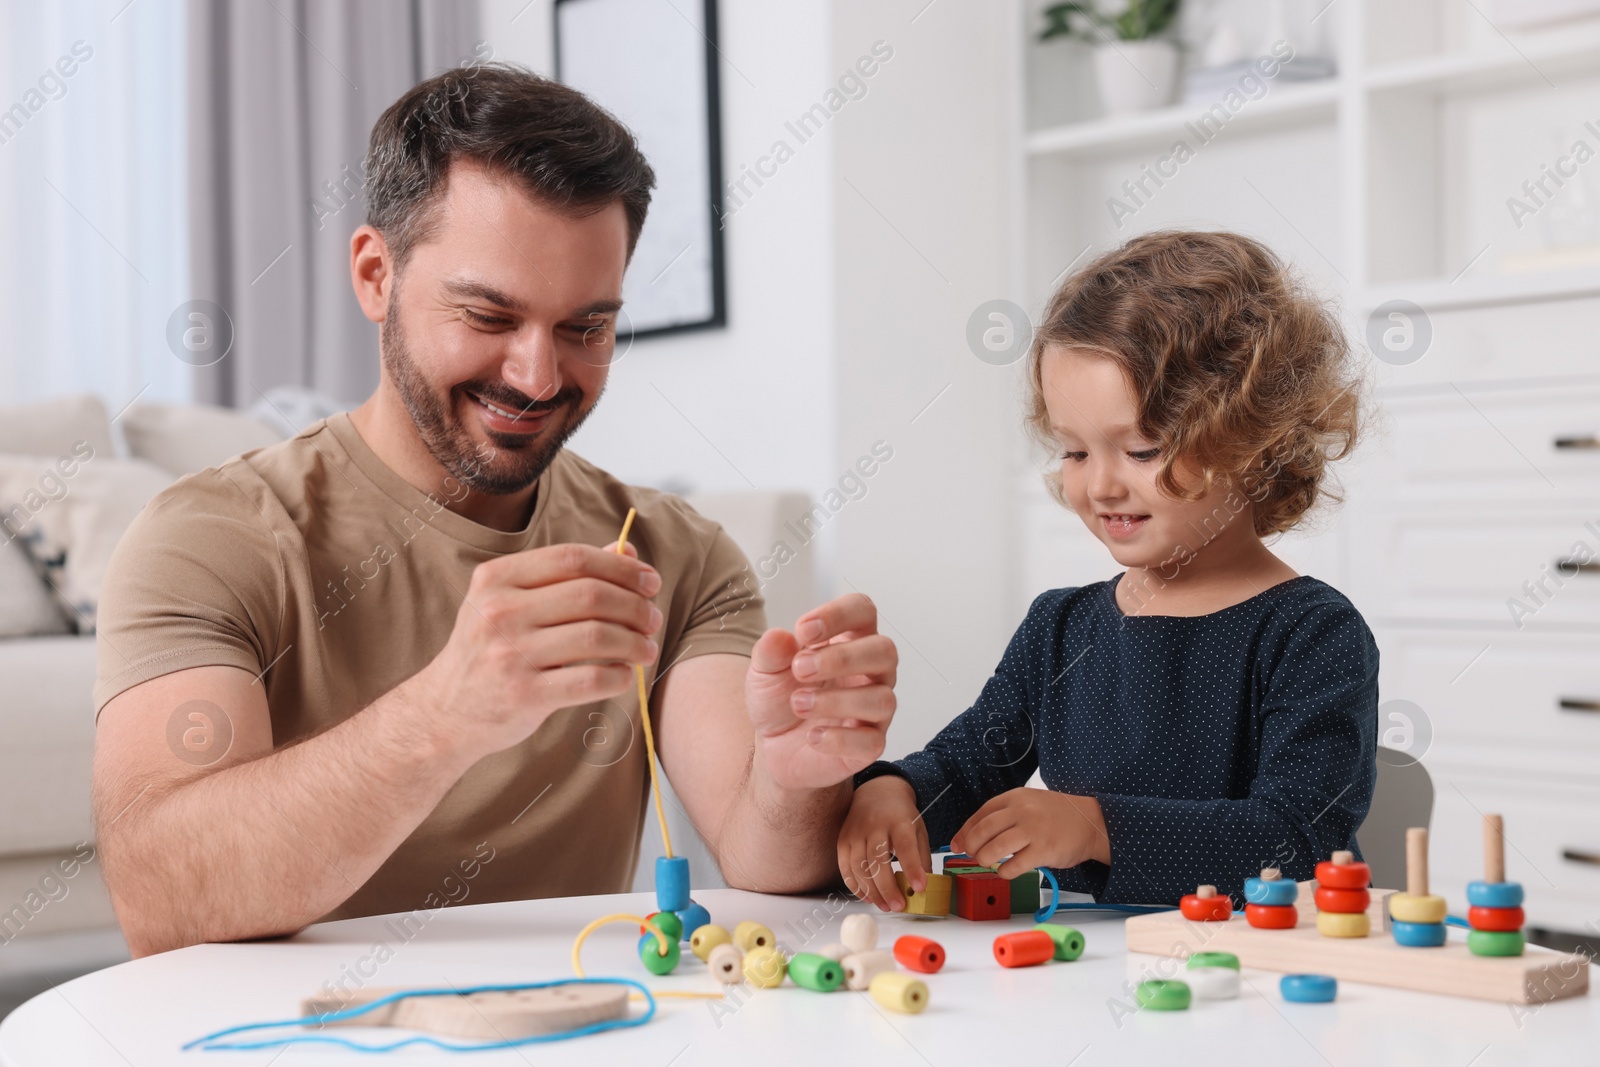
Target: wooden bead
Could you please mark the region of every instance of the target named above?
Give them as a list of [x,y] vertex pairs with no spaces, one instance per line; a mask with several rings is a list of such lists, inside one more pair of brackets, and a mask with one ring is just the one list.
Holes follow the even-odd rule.
[[681,923],[683,939],[687,940],[692,938],[693,933],[701,927],[710,923],[710,916],[708,910],[701,905],[691,900],[688,907],[675,913]]
[[[647,923],[656,926],[670,939],[676,941],[681,941],[683,937],[682,923],[679,917],[671,912],[653,912],[646,916]],[[640,926],[641,933],[649,933],[648,926]]]
[[879,935],[878,924],[874,917],[868,914],[859,913],[845,916],[840,931],[840,940],[851,953],[867,952],[877,948]]
[[1292,906],[1276,906],[1253,904],[1247,904],[1245,910],[1247,923],[1253,927],[1261,929],[1293,929],[1298,925],[1299,917],[1298,907]]
[[954,880],[946,874],[927,874],[925,890],[918,892],[913,890],[904,872],[900,871],[896,873],[896,881],[906,903],[906,914],[931,915],[950,915]]
[[1500,908],[1511,908],[1523,906],[1524,901],[1524,891],[1522,885],[1516,882],[1494,882],[1472,881],[1467,884],[1467,901],[1470,906]]
[[1045,931],[1029,930],[1000,935],[993,942],[992,950],[997,963],[1008,968],[1017,968],[1037,965],[1052,959],[1055,953],[1055,940]]
[[1317,914],[1317,926],[1319,933],[1326,937],[1347,938],[1364,938],[1370,935],[1370,917],[1364,912],[1353,913],[1322,911]]
[[1189,1008],[1192,996],[1191,988],[1182,981],[1163,979],[1155,979],[1141,982],[1135,988],[1136,999],[1142,1008],[1159,1011],[1185,1010]]
[[1011,915],[1011,892],[1006,880],[995,874],[986,872],[979,874],[961,874],[954,877],[954,895],[952,909],[960,917],[973,921],[982,921],[998,919],[1009,919]]
[[1272,906],[1285,906],[1294,905],[1298,896],[1298,886],[1295,882],[1281,879],[1249,878],[1244,885],[1244,896],[1248,903]]
[[902,1013],[915,1014],[924,1010],[929,1000],[928,988],[922,981],[895,971],[885,971],[873,977],[869,985],[869,994],[875,1002],[886,1009]]
[[1391,921],[1389,925],[1395,944],[1407,947],[1437,947],[1442,946],[1448,941],[1445,923],[1411,923],[1400,921]]
[[936,973],[945,963],[945,950],[938,943],[926,938],[912,935],[904,935],[897,939],[893,948],[894,958],[904,967],[922,973]]
[[830,992],[836,990],[844,980],[844,972],[840,963],[817,954],[809,953],[796,953],[788,962],[788,974],[797,986],[819,992]]
[[1049,934],[1054,944],[1054,959],[1058,961],[1075,961],[1083,954],[1085,947],[1085,936],[1079,931],[1070,927],[1053,923],[1039,923],[1033,929]]
[[861,991],[868,989],[872,981],[877,975],[886,971],[893,972],[896,966],[894,956],[888,951],[878,949],[870,951],[848,955],[841,962],[844,971],[845,983],[849,989]]
[[1317,864],[1315,868],[1315,878],[1320,887],[1339,889],[1362,889],[1369,887],[1371,879],[1369,866],[1365,863],[1348,862],[1343,864],[1326,861]]
[[1186,969],[1203,969],[1230,968],[1236,971],[1240,970],[1240,962],[1237,956],[1232,953],[1217,951],[1205,951],[1193,953],[1186,962]]
[[655,876],[657,907],[661,912],[674,912],[687,908],[690,903],[690,874],[687,857],[657,857]]
[[[1231,898],[1224,896],[1203,897],[1197,893],[1181,897],[1179,909],[1183,916],[1192,921],[1225,921],[1231,918],[1233,910]],[[1215,895],[1215,887],[1201,887],[1211,889]]]
[[1314,893],[1315,904],[1319,911],[1339,913],[1365,913],[1371,904],[1370,892],[1366,889],[1339,889],[1319,886]]
[[1395,892],[1388,897],[1390,917],[1396,921],[1427,924],[1432,923],[1442,923],[1446,918],[1448,907],[1444,897],[1435,895],[1417,896],[1404,892]]
[[690,936],[691,951],[703,961],[709,961],[711,953],[719,946],[731,944],[732,938],[727,929],[711,924],[704,924]]
[[671,973],[676,967],[680,959],[679,941],[668,938],[666,952],[662,952],[660,940],[653,934],[645,934],[639,939],[638,948],[640,957],[645,966],[652,974],[663,975]]
[[787,966],[782,953],[772,947],[754,949],[744,955],[742,969],[745,979],[753,985],[762,988],[775,988],[782,984],[786,972]]
[[1303,974],[1287,974],[1280,979],[1280,993],[1286,1001],[1302,1003],[1324,1003],[1333,1001],[1337,994],[1337,982],[1335,978],[1325,975]]
[[844,945],[840,943],[831,943],[824,946],[818,950],[818,954],[835,961],[841,961],[851,954],[849,949]]
[[1473,906],[1468,909],[1468,925],[1473,929],[1495,932],[1512,932],[1522,929],[1525,921],[1525,913],[1522,907],[1496,908]]
[[1190,988],[1194,998],[1210,1000],[1233,999],[1239,997],[1241,984],[1240,972],[1237,968],[1221,967],[1192,967],[1186,970],[1182,979]]
[[708,955],[707,960],[714,977],[723,984],[736,984],[742,980],[743,968],[743,954],[736,946],[729,942],[715,946]]
[[1467,945],[1473,955],[1488,957],[1519,956],[1523,954],[1525,946],[1525,936],[1521,931],[1501,932],[1474,929],[1469,931],[1467,937]]
[[737,924],[733,933],[733,942],[745,953],[762,948],[773,948],[776,944],[776,940],[771,930],[762,924],[752,921],[744,921]]

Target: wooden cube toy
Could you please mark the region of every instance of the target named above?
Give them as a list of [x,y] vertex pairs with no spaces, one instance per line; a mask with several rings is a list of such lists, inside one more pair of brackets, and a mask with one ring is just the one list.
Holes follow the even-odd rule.
[[1008,882],[995,873],[956,875],[954,879],[954,898],[952,910],[961,917],[974,921],[1010,919],[1011,913],[1011,891]]
[[1036,868],[1025,872],[1010,880],[1011,896],[1011,910],[1013,914],[1026,914],[1031,915],[1039,909],[1041,893],[1041,874]]
[[905,899],[907,914],[930,915],[950,915],[952,901],[953,881],[949,875],[927,874],[925,888],[921,893],[913,890],[905,873],[901,871],[895,873],[897,884]]

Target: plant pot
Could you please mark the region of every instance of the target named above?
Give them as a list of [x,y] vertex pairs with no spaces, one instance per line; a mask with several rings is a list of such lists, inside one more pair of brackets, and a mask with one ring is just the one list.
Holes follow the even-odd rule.
[[1097,45],[1094,51],[1096,71],[1103,106],[1108,116],[1126,115],[1162,107],[1172,102],[1177,81],[1178,53],[1173,43],[1165,40],[1110,41]]

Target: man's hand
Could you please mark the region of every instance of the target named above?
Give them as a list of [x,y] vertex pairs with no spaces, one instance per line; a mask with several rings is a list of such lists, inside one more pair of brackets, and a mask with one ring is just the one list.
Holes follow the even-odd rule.
[[886,731],[895,709],[894,693],[898,656],[893,640],[877,632],[876,606],[861,594],[847,594],[809,612],[797,621],[794,632],[768,629],[753,650],[745,687],[746,705],[756,733],[756,742],[773,785],[792,790],[820,789],[838,785],[879,757],[884,748]]
[[1007,856],[1012,857],[999,867],[999,873],[1008,879],[1038,867],[1069,868],[1090,859],[1111,863],[1110,846],[1104,819],[1097,799],[1072,795],[1025,786],[1004,792],[985,803],[958,831],[950,844],[953,850],[972,856],[982,866],[994,866]]

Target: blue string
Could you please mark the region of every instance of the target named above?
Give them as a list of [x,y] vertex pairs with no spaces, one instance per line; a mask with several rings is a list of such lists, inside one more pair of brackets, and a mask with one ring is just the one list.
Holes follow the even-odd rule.
[[[656,1012],[656,1001],[643,984],[627,978],[572,978],[533,983],[479,986],[463,989],[430,989],[401,991],[353,1008],[287,1020],[246,1024],[223,1029],[194,1040],[182,1046],[185,1051],[197,1047],[203,1050],[258,1050],[298,1044],[326,1044],[360,1052],[384,1053],[414,1045],[430,1046],[445,1051],[472,1051],[497,1050],[568,1039],[615,1029],[636,1027],[648,1022]],[[427,996],[462,996],[484,992],[507,992],[582,984],[625,985],[644,994],[648,1007],[639,1017],[604,1021],[565,1031],[510,1040],[475,1044],[459,1044],[428,1036],[414,1036],[383,1044],[368,1044],[341,1037],[321,1035],[296,1035],[249,1042],[219,1043],[219,1039],[239,1033],[290,1026],[318,1025],[352,1019],[404,998]]]
[[1049,905],[1036,910],[1034,917],[1037,924],[1049,921],[1054,916],[1060,905],[1060,894],[1058,881],[1051,870],[1044,867],[1037,868],[1041,874],[1049,882],[1051,893],[1051,897]]
[[1448,925],[1466,929],[1470,929],[1470,925],[1466,918],[1453,915],[1447,915],[1444,921]]

